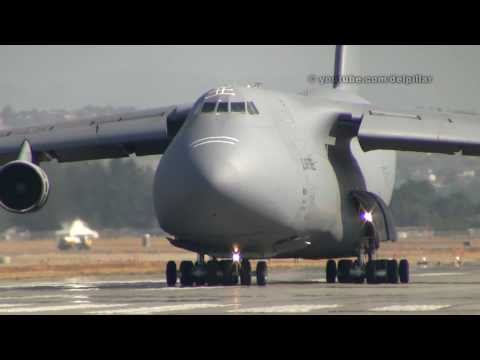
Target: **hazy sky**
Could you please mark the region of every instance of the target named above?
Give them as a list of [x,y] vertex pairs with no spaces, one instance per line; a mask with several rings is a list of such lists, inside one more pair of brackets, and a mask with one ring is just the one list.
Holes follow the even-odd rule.
[[[242,83],[260,81],[267,87],[286,91],[299,92],[308,86],[306,79],[308,74],[331,74],[333,66],[333,46],[181,46],[0,46],[0,108],[11,104],[15,110],[64,108],[70,109],[91,105],[132,106],[143,108],[193,101],[204,91],[216,86],[234,82]],[[363,46],[352,49],[363,73],[373,74],[396,73],[421,73],[434,75],[434,85],[400,86],[387,85],[363,87],[362,94],[374,103],[401,107],[432,106],[445,106],[453,109],[480,110],[477,104],[480,97],[480,46]]]

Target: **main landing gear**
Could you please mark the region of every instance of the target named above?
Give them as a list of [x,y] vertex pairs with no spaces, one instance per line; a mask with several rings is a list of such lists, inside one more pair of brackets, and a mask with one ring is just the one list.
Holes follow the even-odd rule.
[[357,261],[347,260],[341,260],[337,263],[333,260],[327,261],[326,274],[326,279],[327,283],[335,283],[338,279],[338,283],[350,283],[363,284],[366,279],[367,284],[396,284],[400,283],[405,284],[409,283],[409,265],[408,260],[402,260],[398,263],[397,260],[369,260],[366,264],[362,264]]
[[[179,279],[181,287],[206,286],[231,286],[235,285],[250,286],[252,282],[252,271],[250,261],[244,258],[241,262],[230,260],[223,260],[219,261],[215,259],[205,262],[203,255],[199,255],[196,262],[188,261],[182,261],[178,270],[175,261],[169,261],[166,267],[166,279],[168,287],[175,287]],[[266,261],[258,261],[256,269],[256,278],[258,286],[266,286],[268,278],[268,267]]]
[[366,248],[366,257],[363,249],[360,251],[357,260],[342,260],[338,261],[338,265],[334,260],[328,260],[326,268],[326,279],[327,283],[334,283],[338,280],[339,283],[352,283],[363,284],[365,281],[369,284],[396,284],[400,283],[405,284],[409,283],[409,265],[408,260],[404,259],[399,262],[396,260],[374,259],[375,250],[378,249],[378,244],[375,246],[370,246]]

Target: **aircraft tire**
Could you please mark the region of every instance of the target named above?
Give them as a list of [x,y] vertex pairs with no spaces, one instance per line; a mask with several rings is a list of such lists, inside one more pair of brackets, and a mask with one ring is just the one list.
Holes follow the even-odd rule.
[[376,265],[375,261],[371,260],[373,261],[369,261],[366,266],[366,274],[367,284],[375,284],[377,283],[376,276]]
[[206,268],[205,264],[201,264],[197,263],[195,265],[195,269],[199,268],[203,268],[203,271],[200,272],[205,275],[195,278],[195,282],[196,286],[204,286],[206,282]]
[[399,273],[398,262],[395,260],[389,260],[387,264],[387,277],[388,283],[393,284],[398,284],[399,280]]
[[192,261],[183,261],[180,266],[180,280],[181,286],[186,287],[190,287],[194,285],[193,272],[194,266]]
[[166,276],[167,286],[169,287],[173,287],[176,285],[177,281],[177,269],[176,264],[174,261],[170,261],[167,263],[166,270]]
[[239,264],[230,260],[227,263],[227,285],[232,285],[230,286],[238,285],[239,281]]
[[350,274],[350,272],[353,266],[353,261],[349,260],[340,260],[338,264],[338,275],[337,273],[339,283],[351,283],[352,281]]
[[250,286],[251,284],[251,265],[249,261],[245,259],[241,261],[240,272],[240,282],[242,286]]
[[266,286],[267,282],[268,274],[268,269],[267,264],[265,261],[261,261],[257,263],[256,272],[257,285],[260,286]]
[[375,261],[376,267],[376,271],[382,270],[386,273],[385,274],[384,276],[380,276],[376,275],[376,283],[379,284],[383,284],[388,282],[388,260],[377,260]]
[[[352,282],[356,284],[363,284],[365,281],[365,274],[362,269],[360,276],[356,276],[352,278]],[[358,260],[355,260],[354,264],[352,265],[356,268],[361,268],[361,266]]]
[[332,284],[336,282],[337,274],[337,265],[335,261],[336,260],[328,260],[326,267],[326,279],[327,283]]
[[[219,262],[220,269],[222,274],[222,278],[221,283],[225,286],[234,285],[234,266],[233,261],[229,260],[223,260]],[[237,282],[238,284],[238,280],[237,278]]]
[[207,263],[207,277],[206,281],[208,286],[214,286],[218,285],[219,281],[217,273],[218,273],[219,268],[219,264],[216,260],[212,260]]
[[399,274],[400,282],[403,284],[408,284],[410,279],[409,278],[409,264],[408,260],[404,259],[400,261],[399,266]]

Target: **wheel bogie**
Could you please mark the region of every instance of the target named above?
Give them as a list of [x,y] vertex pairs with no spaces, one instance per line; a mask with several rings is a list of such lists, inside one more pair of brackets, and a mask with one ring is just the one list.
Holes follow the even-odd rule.
[[[195,264],[191,261],[182,261],[178,270],[175,261],[168,261],[166,268],[166,281],[168,287],[175,287],[179,279],[182,287],[201,286],[207,285],[212,286],[220,285],[229,286],[236,285],[251,286],[252,270],[249,260],[245,259],[240,263],[229,260],[218,261],[214,259],[206,263],[201,258]],[[329,259],[326,266],[326,282],[331,285],[337,281],[342,284],[352,283],[363,284],[366,279],[367,284],[406,284],[410,282],[409,264],[406,258],[400,261],[383,259],[370,261],[365,264],[358,260],[354,261],[347,259],[342,259],[337,262]],[[263,286],[267,285],[268,273],[267,261],[258,261],[256,269],[257,286]]]

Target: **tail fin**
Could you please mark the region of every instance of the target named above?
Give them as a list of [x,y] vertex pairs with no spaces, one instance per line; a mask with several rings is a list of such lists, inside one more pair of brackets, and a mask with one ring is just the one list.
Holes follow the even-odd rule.
[[359,60],[354,58],[354,52],[351,46],[345,45],[336,45],[335,54],[334,76],[333,87],[335,89],[339,89],[346,90],[352,92],[358,92],[358,84],[344,83],[342,77],[353,75],[361,75],[358,72],[358,67],[355,60]]
[[336,89],[342,86],[342,78],[345,74],[346,62],[345,62],[347,54],[347,50],[345,45],[336,45],[335,51],[335,55],[334,74],[333,88]]

